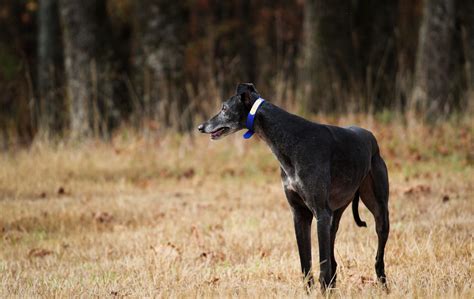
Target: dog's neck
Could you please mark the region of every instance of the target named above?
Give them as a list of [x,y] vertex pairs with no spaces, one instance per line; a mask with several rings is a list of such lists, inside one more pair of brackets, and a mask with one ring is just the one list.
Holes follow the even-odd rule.
[[290,167],[288,159],[290,150],[296,140],[291,128],[286,125],[288,125],[298,121],[299,117],[295,116],[280,108],[266,101],[259,109],[255,117],[254,130],[258,136],[264,140],[270,148],[284,169],[286,169]]
[[283,123],[284,123],[288,113],[280,108],[266,101],[259,109],[255,117],[254,130],[258,136],[264,140],[269,146],[275,143],[279,143],[280,139],[285,137],[286,133],[283,127]]

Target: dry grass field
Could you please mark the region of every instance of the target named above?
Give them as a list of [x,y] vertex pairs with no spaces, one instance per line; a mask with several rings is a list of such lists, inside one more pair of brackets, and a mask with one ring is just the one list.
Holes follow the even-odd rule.
[[[109,143],[90,141],[79,144],[50,144],[36,141],[31,148],[0,154],[0,297],[70,297],[74,296],[187,297],[306,297],[302,284],[291,214],[281,187],[278,164],[265,144],[256,138],[244,142],[239,135],[217,142],[209,141],[208,136],[194,135],[178,136],[155,134],[145,138],[124,129]],[[332,291],[332,297],[473,298],[474,250],[474,125],[470,119],[428,127],[413,120],[407,122],[359,116],[349,116],[343,119],[322,119],[326,122],[344,125],[357,124],[371,129],[377,137],[389,169],[391,188],[390,198],[391,230],[386,252],[386,270],[389,280],[388,294],[375,283],[374,262],[377,242],[373,218],[363,204],[359,207],[362,219],[368,221],[368,228],[357,228],[349,208],[344,215],[336,242],[336,258],[339,264],[337,289]],[[318,267],[317,238],[313,231],[313,261]],[[318,290],[312,296],[321,296]]]

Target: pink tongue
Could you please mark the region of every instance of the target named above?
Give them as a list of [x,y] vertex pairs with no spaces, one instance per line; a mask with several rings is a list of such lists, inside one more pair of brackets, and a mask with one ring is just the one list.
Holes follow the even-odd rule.
[[219,137],[221,134],[223,130],[224,129],[219,129],[219,130],[211,134],[212,137]]

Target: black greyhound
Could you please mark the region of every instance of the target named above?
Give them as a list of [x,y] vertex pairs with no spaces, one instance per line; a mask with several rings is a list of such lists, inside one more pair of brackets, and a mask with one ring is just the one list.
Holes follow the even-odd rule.
[[378,247],[375,268],[378,279],[385,285],[386,279],[384,268],[384,251],[389,233],[389,217],[388,206],[389,186],[387,169],[384,161],[380,155],[378,144],[372,133],[364,129],[356,127],[343,128],[315,123],[289,113],[278,107],[261,99],[253,84],[246,83],[237,85],[236,94],[223,103],[221,111],[215,116],[198,127],[200,132],[211,134],[211,139],[218,139],[247,127],[249,130],[244,137],[248,138],[255,132],[266,142],[280,163],[282,181],[285,193],[293,213],[294,224],[302,271],[308,288],[315,284],[311,272],[312,263],[311,252],[311,226],[314,215],[317,220],[320,266],[320,280],[322,291],[335,285],[337,265],[334,254],[334,243],[340,220],[345,209],[352,201],[354,218],[358,226],[366,226],[365,222],[361,221],[358,214],[358,206],[359,196],[374,216],[378,238]]

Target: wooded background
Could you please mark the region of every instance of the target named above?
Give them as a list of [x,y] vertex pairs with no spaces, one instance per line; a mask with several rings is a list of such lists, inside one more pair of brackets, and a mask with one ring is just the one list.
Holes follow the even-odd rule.
[[472,110],[474,79],[474,1],[448,0],[351,0],[237,1],[193,0],[185,1],[137,0],[1,0],[0,5],[0,113],[1,145],[28,144],[35,136],[79,138],[94,136],[107,138],[120,126],[187,131],[216,109],[216,103],[232,94],[237,82],[254,82],[262,95],[280,105],[292,105],[302,113],[340,113],[351,112],[374,113],[378,111],[413,112],[432,123],[455,113]]

